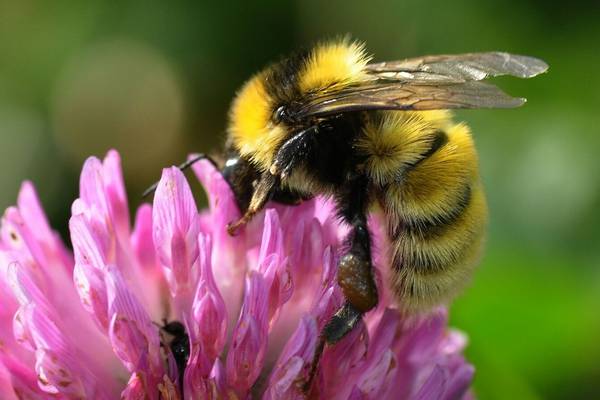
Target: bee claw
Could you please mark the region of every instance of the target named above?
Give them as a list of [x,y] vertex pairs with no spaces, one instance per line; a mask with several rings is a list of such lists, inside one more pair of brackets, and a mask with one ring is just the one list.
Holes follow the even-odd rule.
[[307,399],[311,398],[312,386],[312,382],[305,378],[306,377],[302,377],[298,376],[293,382],[293,384],[298,392],[300,393],[303,399]]
[[272,176],[278,177],[282,180],[285,180],[289,175],[292,165],[288,165],[283,168],[280,168],[280,164],[276,162],[270,167],[269,172]]
[[227,224],[226,228],[229,235],[233,237],[233,236],[237,236],[238,233],[240,228],[246,224],[246,220],[245,222],[243,218],[235,222],[231,222]]
[[236,221],[228,223],[226,227],[227,231],[230,236],[236,236],[240,229],[246,225],[253,217],[258,210],[250,209],[239,219]]
[[322,335],[320,335],[313,356],[312,360],[309,367],[308,374],[306,377],[298,377],[296,381],[297,386],[305,398],[311,397],[311,392],[316,389],[313,387],[317,374],[318,367],[325,347],[326,342],[326,338]]

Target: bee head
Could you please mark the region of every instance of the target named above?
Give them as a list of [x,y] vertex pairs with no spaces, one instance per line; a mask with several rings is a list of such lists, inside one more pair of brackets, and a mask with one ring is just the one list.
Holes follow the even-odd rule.
[[293,133],[310,125],[311,121],[304,119],[299,111],[314,94],[333,91],[364,78],[364,68],[370,58],[364,53],[364,45],[344,39],[316,45],[312,50],[297,53],[270,66],[250,79],[239,91],[231,107],[228,133],[234,145],[241,155],[249,159],[261,170],[267,170],[272,162],[277,150]]
[[278,102],[267,87],[266,73],[262,72],[250,79],[241,89],[234,100],[230,111],[228,133],[235,147],[242,156],[252,161],[259,169],[267,170],[273,159],[276,150],[289,134],[286,123],[290,114],[286,106]]

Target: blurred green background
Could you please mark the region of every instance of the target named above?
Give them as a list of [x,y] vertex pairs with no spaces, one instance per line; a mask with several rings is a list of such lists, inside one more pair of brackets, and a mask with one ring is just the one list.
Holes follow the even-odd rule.
[[492,213],[487,254],[471,288],[453,305],[452,323],[470,334],[468,356],[478,368],[474,387],[480,399],[574,399],[600,398],[600,181],[598,108],[600,104],[599,2],[566,2],[552,6],[541,0],[486,2],[473,0],[443,1],[260,1],[252,3],[240,0],[207,4],[190,1],[151,3],[139,1],[99,2],[0,0],[0,209],[13,203],[21,180],[28,178],[35,182],[54,226],[65,233],[70,204],[76,193],[79,168],[88,154],[102,155],[113,146],[121,152],[131,201],[139,204],[139,193],[159,176],[161,167],[182,161],[188,152],[216,150],[223,137],[227,108],[236,88],[258,68],[293,49],[346,32],[366,42],[378,61],[425,54],[499,50],[538,56],[550,63],[550,73],[532,80],[500,79],[498,83],[510,93],[529,98],[529,104],[517,110],[466,111],[457,114],[473,127]]

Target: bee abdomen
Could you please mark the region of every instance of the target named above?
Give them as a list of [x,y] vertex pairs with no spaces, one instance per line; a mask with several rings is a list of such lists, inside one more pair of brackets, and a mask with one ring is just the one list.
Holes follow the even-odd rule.
[[384,196],[388,200],[384,207],[388,222],[388,235],[392,243],[392,287],[402,308],[416,310],[425,310],[452,299],[468,282],[480,256],[484,239],[487,212],[484,193],[477,171],[477,157],[468,129],[463,125],[455,125],[447,131],[447,140],[421,161],[405,173],[402,180],[387,187]]
[[482,188],[478,185],[472,191],[469,185],[465,199],[461,198],[445,215],[437,216],[435,220],[429,221],[412,220],[407,218],[393,236],[396,240],[395,254],[402,263],[409,264],[416,270],[425,273],[436,273],[459,261],[466,247],[472,243],[475,237],[481,233],[479,220],[481,209],[485,207]]

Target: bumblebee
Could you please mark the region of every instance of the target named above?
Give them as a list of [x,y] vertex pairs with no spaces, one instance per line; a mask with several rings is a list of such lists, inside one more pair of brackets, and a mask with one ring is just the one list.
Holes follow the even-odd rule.
[[233,234],[256,215],[270,199],[291,205],[321,194],[334,200],[340,219],[351,227],[347,239],[347,251],[338,262],[337,279],[346,301],[326,325],[322,333],[323,343],[334,344],[350,332],[363,315],[378,304],[378,293],[372,270],[371,237],[367,223],[367,215],[376,208],[381,210],[392,249],[389,282],[399,306],[408,312],[424,312],[455,297],[469,280],[481,254],[487,216],[485,197],[479,175],[477,154],[468,126],[452,121],[450,109],[489,108],[509,108],[521,106],[526,99],[511,97],[492,84],[482,82],[485,78],[506,75],[527,79],[546,71],[548,65],[536,58],[497,52],[426,56],[398,61],[373,63],[362,44],[345,39],[322,43],[272,64],[251,78],[237,94],[231,106],[224,163],[221,170],[234,192],[243,216],[229,225],[228,230]]
[[[189,336],[186,331],[185,327],[180,321],[175,321],[167,322],[165,319],[162,326],[159,325],[159,335],[161,338],[161,347],[167,347],[169,351],[172,355],[177,367],[178,386],[183,395],[183,381],[185,369],[190,355],[190,345]],[[168,341],[164,339],[162,333],[165,333],[171,337]]]
[[347,301],[324,328],[323,337],[327,343],[335,343],[351,331],[362,315],[376,306],[378,297],[372,271],[371,242],[367,221],[368,212],[377,207],[382,210],[391,247],[390,284],[399,306],[409,312],[424,312],[455,297],[469,280],[481,254],[487,216],[485,197],[479,176],[477,155],[469,129],[464,123],[454,123],[448,110],[468,108],[510,108],[522,105],[526,99],[510,97],[495,86],[481,81],[489,77],[503,75],[530,78],[547,70],[547,65],[540,59],[498,52],[427,56],[399,61],[372,63],[363,45],[346,39],[324,43],[275,63],[251,78],[237,94],[230,109],[227,148],[228,158],[222,171],[232,186],[244,215],[228,227],[231,234],[250,220],[270,199],[291,203],[322,195],[333,197],[340,218],[351,227],[347,252],[338,262],[337,279]]

